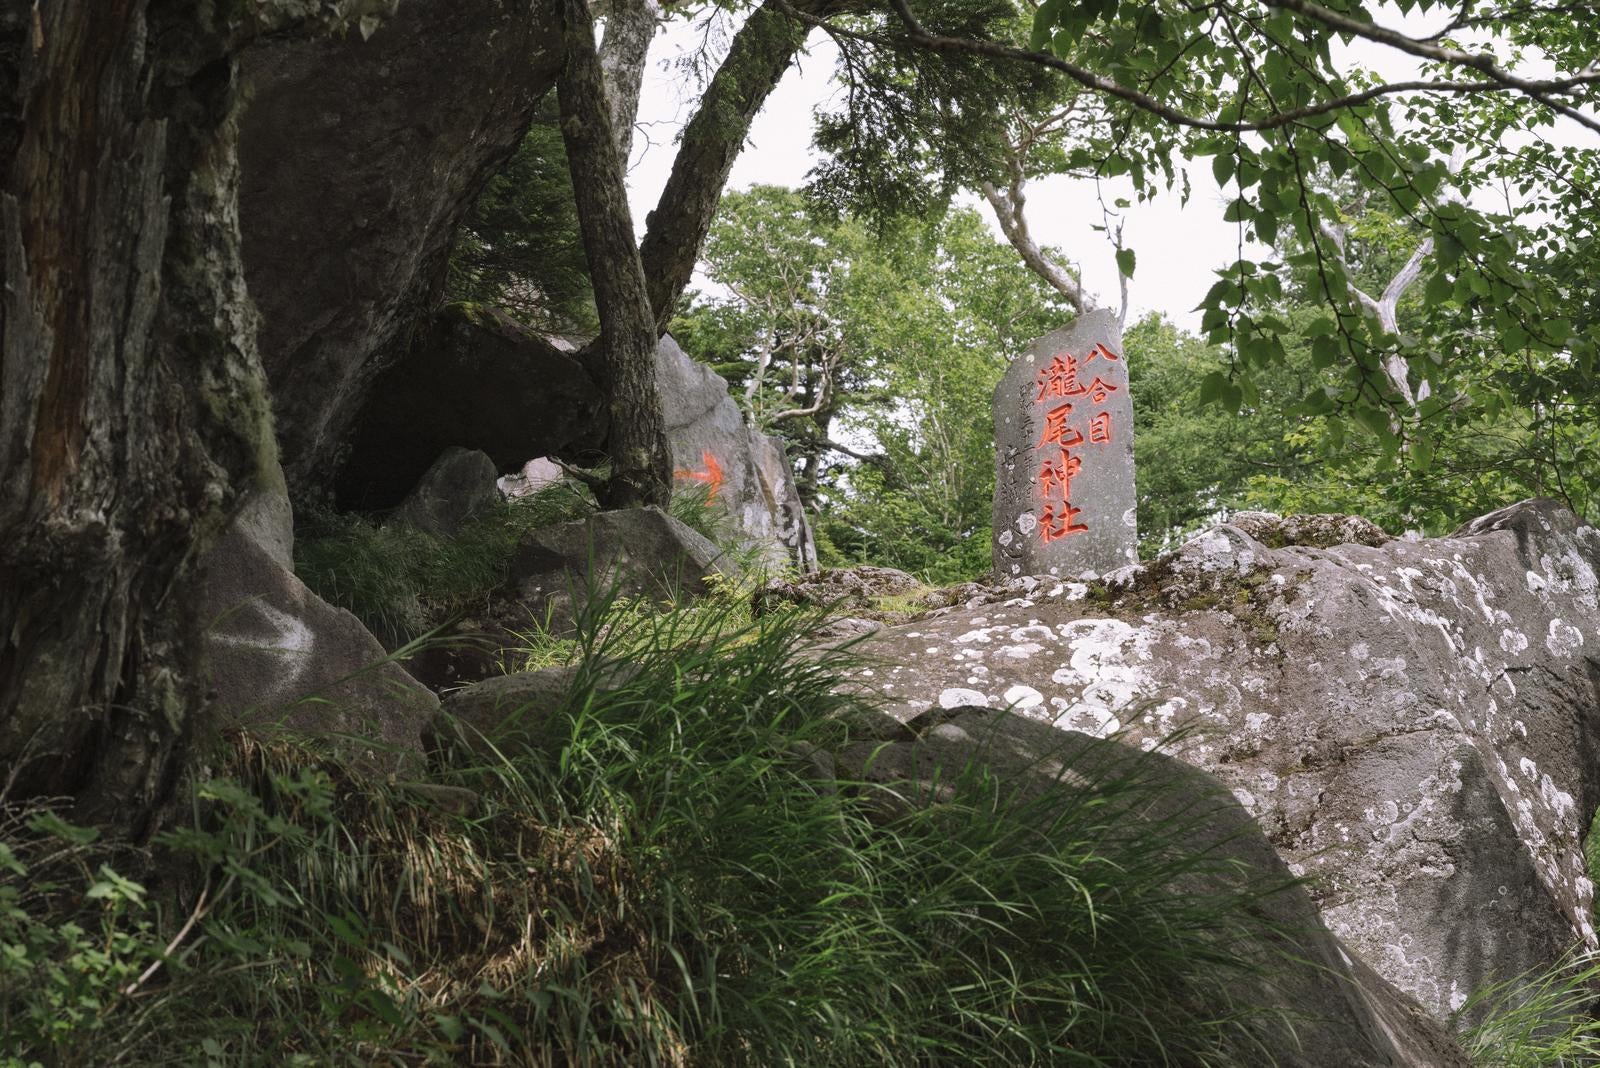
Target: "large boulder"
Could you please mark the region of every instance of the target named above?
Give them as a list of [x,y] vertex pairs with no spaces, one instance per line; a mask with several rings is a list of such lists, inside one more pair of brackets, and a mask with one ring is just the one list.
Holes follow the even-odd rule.
[[1097,783],[1118,783],[1107,799],[1126,792],[1118,819],[1145,823],[1163,837],[1178,837],[1182,849],[1204,856],[1172,891],[1185,896],[1247,894],[1255,897],[1239,941],[1225,948],[1248,953],[1261,972],[1230,978],[1231,1005],[1205,1005],[1209,1011],[1253,1010],[1242,1019],[1248,1034],[1231,1052],[1228,1064],[1441,1068],[1464,1068],[1471,1063],[1457,1042],[1411,1000],[1349,958],[1242,805],[1216,779],[1161,753],[1145,753],[1117,742],[1053,729],[1046,724],[987,708],[955,707],[914,716],[903,733],[855,743],[836,757],[844,772],[891,788],[883,795],[897,805],[935,803],[974,761],[985,768],[1016,811],[1033,814],[1049,834],[1058,810],[1053,801]]
[[[247,52],[242,69],[252,99],[242,121],[240,214],[247,285],[261,313],[260,349],[271,383],[283,460],[293,485],[321,479],[378,366],[404,350],[413,321],[438,301],[451,241],[490,173],[512,152],[530,126],[536,102],[553,86],[561,60],[553,6],[528,0],[406,0],[364,40],[360,33],[306,41],[272,40]],[[431,445],[394,500],[445,445],[471,443],[448,441]],[[533,454],[510,459],[508,469]]]
[[593,663],[556,666],[492,677],[453,691],[444,698],[440,716],[424,731],[424,739],[430,751],[444,751],[457,746],[485,757],[517,744],[537,744],[543,729],[579,681],[603,691],[624,686],[636,675],[636,669],[625,663]]
[[746,425],[725,381],[711,369],[691,359],[670,336],[663,336],[656,349],[656,373],[666,432],[680,485],[702,485],[708,489],[708,504],[715,504],[730,520],[743,545],[757,550],[768,566],[791,567],[803,573],[816,570],[816,550],[781,442]]
[[[1184,726],[1172,752],[1230,786],[1295,873],[1304,876],[1328,926],[1379,974],[1444,1020],[1485,982],[1549,967],[1576,941],[1594,949],[1593,894],[1582,845],[1600,797],[1600,581],[1600,533],[1554,502],[1532,500],[1483,517],[1447,538],[1314,547],[1289,543],[1287,530],[1340,530],[1340,523],[1246,524],[1282,543],[1274,549],[1236,526],[1217,526],[1156,562],[1115,572],[1102,584],[1030,579],[878,634],[862,648],[881,662],[862,669],[859,683],[886,696],[901,719],[936,705],[1004,705],[1068,730],[1122,736],[1147,748]],[[1361,524],[1343,524],[1353,536],[1371,535]]]
[[503,499],[497,484],[497,471],[491,459],[484,452],[451,446],[442,453],[389,518],[389,522],[406,524],[436,536],[451,537],[471,520],[486,514]]
[[532,531],[519,543],[510,563],[509,590],[534,620],[557,630],[569,629],[591,597],[612,595],[664,602],[690,599],[708,592],[716,576],[737,574],[737,567],[716,546],[690,527],[655,507],[598,512],[584,519]]
[[292,566],[292,528],[287,497],[281,486],[255,491],[235,521],[199,564],[198,607],[206,627],[206,653],[212,702],[219,727],[243,726],[258,730],[282,728],[298,733],[332,738],[348,752],[378,768],[397,769],[421,753],[421,728],[437,714],[438,699],[391,660],[380,642],[349,612],[328,605],[295,577]]
[[340,504],[348,508],[382,508],[395,506],[444,449],[459,447],[485,452],[498,472],[515,471],[533,456],[599,445],[606,428],[599,386],[568,350],[519,324],[503,312],[480,305],[455,304],[444,307],[424,320],[404,354],[377,378],[352,428],[348,455],[340,469],[337,484]]

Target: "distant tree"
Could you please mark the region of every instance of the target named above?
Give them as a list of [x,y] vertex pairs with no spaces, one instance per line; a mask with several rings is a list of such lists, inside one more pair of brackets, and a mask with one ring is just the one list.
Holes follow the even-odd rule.
[[706,246],[705,271],[724,292],[698,295],[673,328],[686,349],[727,376],[753,424],[785,437],[802,496],[818,525],[820,542],[844,557],[901,567],[940,581],[971,578],[987,567],[994,456],[990,397],[1007,363],[1030,339],[1072,317],[1067,301],[1023,268],[971,210],[879,229],[861,221],[810,214],[800,193],[770,186],[728,195]]
[[547,100],[515,153],[490,179],[457,236],[449,267],[446,299],[453,301],[484,302],[506,307],[525,323],[555,333],[594,334],[598,324],[577,218],[575,200],[561,135],[557,126],[553,100]]

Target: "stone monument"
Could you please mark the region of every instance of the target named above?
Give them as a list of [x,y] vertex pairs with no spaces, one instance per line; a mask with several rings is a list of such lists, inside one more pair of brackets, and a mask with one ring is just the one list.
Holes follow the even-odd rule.
[[997,578],[1047,574],[1073,578],[1100,574],[1137,561],[1132,405],[1117,316],[1100,308],[1033,342],[1026,353],[1012,363],[995,390],[992,404],[996,436],[997,474],[993,513],[993,562]]

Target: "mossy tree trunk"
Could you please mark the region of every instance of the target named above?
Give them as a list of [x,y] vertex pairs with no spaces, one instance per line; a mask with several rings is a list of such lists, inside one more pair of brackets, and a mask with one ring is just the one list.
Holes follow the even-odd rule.
[[392,0],[285,0],[209,5],[182,0],[0,0],[0,787],[9,798],[42,794],[73,796],[80,817],[128,834],[143,835],[172,790],[203,705],[199,623],[185,594],[192,563],[227,520],[239,495],[275,459],[266,384],[255,346],[255,315],[244,288],[236,212],[238,91],[234,56],[257,35],[368,28]]
[[[583,0],[556,0],[561,5],[566,66],[558,84],[563,130],[601,329],[595,349],[598,373],[609,396],[611,481],[600,493],[607,508],[667,503],[671,495],[671,466],[655,384],[653,352],[690,278],[729,175],[754,118],[804,44],[810,25],[782,13],[776,2],[764,4],[742,26],[685,130],[670,176],[641,245],[635,243],[625,184],[628,139],[616,125],[630,120],[637,105],[638,81],[655,20],[652,0],[632,0],[619,6],[607,31],[613,85],[608,82],[607,63],[596,55],[592,17]],[[845,9],[840,0],[798,0],[797,9],[816,18]]]
[[577,203],[579,222],[601,327],[597,345],[599,378],[607,399],[609,422],[607,450],[612,466],[610,481],[600,490],[601,503],[611,509],[670,503],[672,459],[666,443],[653,359],[657,336],[626,194],[624,162],[615,133],[603,72],[595,47],[593,23],[585,0],[559,0],[565,64],[557,85],[563,135]]

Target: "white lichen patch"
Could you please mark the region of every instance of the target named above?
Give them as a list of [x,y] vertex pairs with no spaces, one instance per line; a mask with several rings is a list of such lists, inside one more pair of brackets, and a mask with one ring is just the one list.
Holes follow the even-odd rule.
[[1030,686],[1018,684],[1013,686],[1006,690],[1002,697],[1005,704],[1019,710],[1025,711],[1033,709],[1044,704],[1045,698],[1038,690]]
[[938,703],[941,708],[948,709],[971,705],[984,706],[988,704],[988,697],[981,692],[972,689],[951,687],[945,689],[939,694]]
[[1565,658],[1573,656],[1584,643],[1584,636],[1581,630],[1561,619],[1551,619],[1545,642],[1547,649],[1554,655]]

